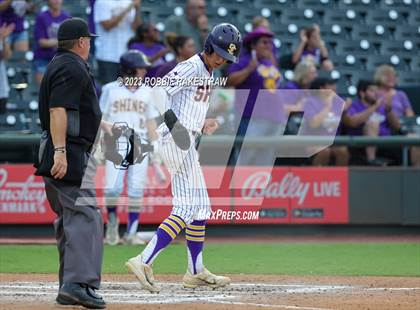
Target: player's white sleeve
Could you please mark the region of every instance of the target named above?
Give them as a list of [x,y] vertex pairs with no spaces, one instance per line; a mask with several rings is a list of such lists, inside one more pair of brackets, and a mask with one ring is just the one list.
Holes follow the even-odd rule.
[[109,88],[106,84],[102,89],[102,92],[99,101],[100,108],[102,113],[103,113],[103,120],[108,120],[109,116],[109,109],[110,111],[109,102]]
[[162,116],[169,108],[170,110],[170,104],[168,94],[166,90],[162,87],[155,87],[153,88],[152,89],[152,100],[151,104]]
[[156,107],[152,104],[148,104],[147,106],[146,113],[146,119],[148,120],[153,119],[159,116],[159,113]]
[[193,63],[189,62],[181,62],[171,71],[164,77],[167,78],[174,83],[172,83],[164,88],[169,96],[173,96],[181,90],[187,86],[182,85],[182,81],[197,76],[197,67]]

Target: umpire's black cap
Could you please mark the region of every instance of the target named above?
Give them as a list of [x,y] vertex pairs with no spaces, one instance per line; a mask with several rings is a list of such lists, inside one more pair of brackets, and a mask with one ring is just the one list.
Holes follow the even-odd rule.
[[90,33],[86,21],[80,18],[72,18],[65,20],[59,27],[57,37],[58,41],[69,40],[79,39],[81,37],[97,37],[98,35]]

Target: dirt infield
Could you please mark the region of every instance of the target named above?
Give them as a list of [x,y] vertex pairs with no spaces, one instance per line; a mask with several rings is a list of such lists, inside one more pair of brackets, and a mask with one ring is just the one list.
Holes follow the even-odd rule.
[[[183,290],[180,284],[181,275],[156,275],[162,290],[160,294],[152,294],[139,290],[135,279],[130,275],[104,275],[101,293],[108,303],[107,309],[167,309],[176,310],[187,309],[191,310],[222,309],[285,309],[308,310],[347,309],[408,309],[419,309],[420,299],[420,278],[416,277],[330,277],[308,276],[303,277],[289,276],[254,275],[231,275],[233,282],[228,288],[215,290],[204,288],[193,290]],[[29,309],[33,310],[44,309],[55,309],[60,308],[54,304],[58,284],[54,275],[27,274],[23,275],[11,274],[0,274],[0,309]],[[68,309],[78,309],[78,307],[64,307]]]

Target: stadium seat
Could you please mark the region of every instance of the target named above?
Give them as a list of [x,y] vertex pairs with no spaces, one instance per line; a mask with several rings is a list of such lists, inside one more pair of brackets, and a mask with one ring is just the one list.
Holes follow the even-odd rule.
[[365,56],[372,55],[376,53],[376,50],[373,44],[370,44],[368,40],[356,41],[341,40],[336,42],[337,44],[335,48],[335,51],[337,55],[346,55],[351,54],[355,56]]
[[409,68],[402,58],[397,55],[387,54],[389,55],[373,55],[368,57],[366,61],[366,68],[369,70],[375,70],[379,65],[386,64],[392,65],[398,71],[405,71],[409,70]]
[[350,35],[348,30],[344,27],[343,27],[338,24],[324,24],[320,26],[321,30],[322,39],[332,41],[339,40],[345,38],[346,38],[350,39]]
[[403,86],[404,85],[420,85],[420,76],[418,72],[398,72],[397,77],[398,75],[398,84]]
[[26,122],[28,119],[23,112],[8,112],[8,113],[1,115],[0,116],[0,128],[1,132],[5,133],[6,132],[29,132],[29,127],[27,123]]
[[[186,4],[186,1],[184,0],[166,0],[166,6],[164,7],[172,7],[170,8],[180,7],[185,8]],[[154,6],[159,9],[163,7],[164,6],[159,5],[159,1],[160,2],[162,1],[154,0],[149,0],[148,2],[153,6]],[[145,0],[141,1],[144,2],[144,1]]]
[[289,9],[285,11],[284,10],[280,18],[280,23],[281,23],[285,25],[294,24],[298,26],[299,28],[313,25],[315,23],[320,24],[321,20],[317,13],[311,10],[293,9]]
[[[254,0],[253,5],[253,7],[258,9],[267,8],[274,10],[282,10],[287,9],[294,8],[296,4],[296,0],[275,0],[277,1],[271,0]],[[245,2],[249,1],[250,2],[249,0],[245,0]]]
[[336,92],[340,98],[344,99],[349,96],[350,96],[349,91],[349,87],[351,84],[347,81],[344,79],[342,78],[338,80],[336,84]]
[[385,1],[379,1],[379,6],[381,9],[388,10],[394,9],[402,13],[408,12],[412,10],[417,10],[415,0],[407,1],[403,0],[405,1],[399,0],[401,1],[396,0],[392,1],[387,0]]
[[409,25],[399,25],[396,29],[393,35],[396,40],[403,40],[407,39],[411,40],[416,41],[420,40],[420,23],[417,28]]
[[419,48],[418,47],[413,41],[409,40],[405,40],[403,41],[386,41],[382,42],[380,49],[381,54],[392,54],[410,58],[415,55],[418,55]]
[[412,72],[416,72],[419,73],[420,71],[420,57],[413,57],[410,62],[410,67]]
[[372,42],[379,42],[383,40],[387,40],[392,38],[392,36],[391,32],[388,28],[381,25],[355,25],[352,30],[351,32],[351,36],[353,40],[357,40],[359,41],[365,39],[366,39]]
[[375,8],[377,5],[376,0],[338,0],[338,6],[339,8],[344,10],[351,9],[363,10],[364,11]]
[[368,10],[366,16],[366,24],[371,25],[381,25],[385,27],[389,27],[391,29],[396,29],[397,25],[400,25],[404,23],[404,18],[402,14],[400,14],[395,10],[383,11],[385,10]]
[[325,11],[331,9],[335,4],[333,0],[297,0],[296,3],[297,8],[302,9],[311,9],[315,11],[319,14],[324,14]]
[[411,11],[408,17],[408,24],[417,27],[419,27],[420,23],[420,12],[418,8],[417,10]]
[[359,69],[363,69],[363,64],[361,60],[357,57],[351,54],[346,54],[348,55],[331,55],[330,58],[333,63],[335,68],[339,70],[347,68],[356,70]]
[[363,21],[363,17],[361,13],[355,9],[351,8],[352,9],[344,10],[330,10],[326,11],[323,17],[323,22],[327,24],[337,24],[351,29],[355,24],[359,24]]

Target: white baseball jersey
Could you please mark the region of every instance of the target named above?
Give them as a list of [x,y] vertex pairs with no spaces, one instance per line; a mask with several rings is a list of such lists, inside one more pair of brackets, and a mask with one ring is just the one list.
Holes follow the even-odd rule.
[[[172,136],[168,133],[163,132],[161,155],[172,177],[172,184],[173,206],[172,213],[180,217],[188,224],[195,220],[205,220],[209,218],[211,214],[211,208],[204,177],[199,161],[199,155],[195,147],[195,138],[197,137],[190,132],[190,138],[192,142],[189,149],[184,151],[177,146],[174,142]],[[209,106],[210,89],[210,85],[194,86],[182,86],[177,85],[165,87],[168,97],[168,102],[167,106],[172,109],[177,116],[182,125],[191,131],[201,132]],[[167,76],[171,78],[199,78],[208,79],[212,77],[202,59],[200,55],[195,55],[189,59],[178,64]]]
[[[116,82],[107,83],[103,88],[100,100],[100,106],[103,113],[103,120],[113,123],[120,122],[124,122],[144,139],[147,139],[147,128],[146,121],[159,115],[152,105],[152,101],[151,88],[147,86],[142,86],[132,91]],[[128,175],[127,185],[128,187],[128,197],[137,198],[143,197],[144,189],[147,177],[148,160],[147,156],[142,163],[131,166],[126,170],[119,170],[115,168],[113,163],[107,161],[105,167],[105,187],[104,192],[107,197],[117,197],[123,192],[124,177]]]
[[141,86],[135,90],[131,90],[119,84],[120,83],[116,81],[107,84],[103,87],[100,99],[100,107],[103,114],[103,120],[113,123],[118,122],[126,122],[130,128],[133,128],[142,138],[147,139],[147,132],[146,121],[158,116],[159,114],[151,103],[152,101],[152,89],[147,86]]
[[[168,86],[164,88],[169,96],[170,104],[169,106],[174,112],[183,126],[190,130],[200,132],[204,124],[205,118],[209,107],[210,91],[210,85],[189,85],[185,86],[176,84],[177,85]],[[208,70],[203,60],[201,55],[195,55],[187,60],[179,63],[177,65],[173,70],[168,73],[167,77],[179,80],[197,78],[209,79],[213,76]]]

